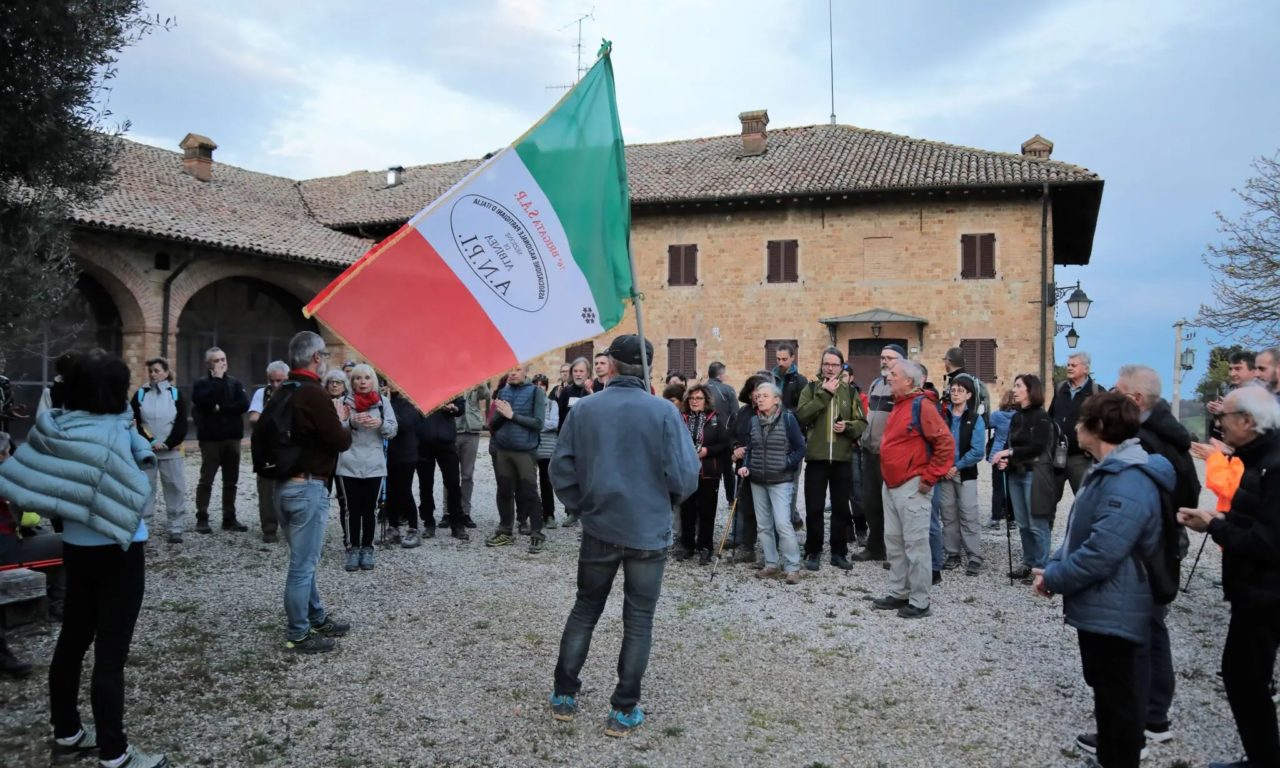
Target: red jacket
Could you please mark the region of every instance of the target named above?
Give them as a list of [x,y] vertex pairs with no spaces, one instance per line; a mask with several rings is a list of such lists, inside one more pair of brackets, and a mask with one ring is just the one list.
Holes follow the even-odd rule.
[[[922,485],[926,490],[942,479],[954,463],[954,441],[949,427],[936,408],[937,396],[934,392],[918,390],[907,397],[895,400],[892,410],[886,422],[880,448],[881,471],[884,482],[890,488],[897,488],[915,477],[920,477]],[[921,435],[912,428],[912,402],[917,398],[923,398],[920,409]],[[926,448],[926,442],[932,446],[932,455]]]

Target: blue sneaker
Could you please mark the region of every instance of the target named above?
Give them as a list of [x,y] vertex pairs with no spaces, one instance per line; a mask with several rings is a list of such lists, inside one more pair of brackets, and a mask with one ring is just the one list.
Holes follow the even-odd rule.
[[637,705],[628,714],[616,709],[612,709],[606,723],[605,734],[610,737],[621,738],[628,736],[642,725],[645,718],[642,709]]
[[572,721],[577,711],[576,697],[569,695],[561,695],[553,693],[549,696],[549,700],[552,710],[554,719],[558,721],[567,722]]

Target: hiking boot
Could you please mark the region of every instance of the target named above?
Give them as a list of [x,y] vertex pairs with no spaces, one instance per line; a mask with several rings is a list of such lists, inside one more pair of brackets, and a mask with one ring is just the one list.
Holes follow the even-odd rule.
[[1170,724],[1167,720],[1161,723],[1147,724],[1144,730],[1144,734],[1147,740],[1152,743],[1164,743],[1170,741],[1173,737]]
[[336,646],[336,641],[312,631],[303,638],[298,640],[287,640],[285,645],[286,651],[294,653],[311,654],[328,652],[333,650]]
[[247,525],[244,525],[233,518],[231,519],[224,519],[221,525],[221,529],[224,531],[241,532],[247,532],[248,528]]
[[373,570],[375,566],[374,559],[374,551],[373,547],[361,547],[359,553],[359,568],[366,571]]
[[786,572],[784,579],[785,584],[790,585],[796,585],[800,583],[801,576],[799,571]]
[[410,528],[406,532],[402,540],[400,540],[400,547],[408,549],[415,548],[421,545],[421,539],[418,529],[414,528]]
[[848,571],[852,569],[853,565],[847,557],[842,555],[832,555],[830,559],[830,564],[839,569]]
[[123,762],[116,763],[112,760],[111,764],[117,768],[167,768],[170,764],[165,754],[150,754],[141,752],[129,744],[123,757]]
[[64,738],[54,738],[52,746],[52,754],[55,759],[64,758],[77,758],[98,749],[94,727],[85,724],[75,736]]
[[545,536],[532,536],[527,551],[530,554],[538,554],[542,553],[545,547]]
[[579,516],[575,514],[566,513],[565,517],[565,521],[562,526],[565,528],[577,527],[579,523]]
[[353,572],[359,570],[360,552],[359,548],[353,547],[348,547],[346,551],[346,561],[343,569],[348,572]]
[[959,555],[947,555],[944,561],[943,570],[952,570],[960,567],[961,563],[961,559]]
[[168,544],[179,544],[183,543],[183,538],[181,534],[177,533],[170,533],[167,538]]
[[5,639],[0,638],[0,671],[11,678],[26,678],[32,673],[32,664],[18,657],[9,647]]
[[349,631],[351,626],[350,623],[335,619],[331,616],[327,616],[324,622],[318,625],[312,625],[311,632],[330,638],[335,638],[345,636]]
[[514,542],[514,538],[510,532],[499,530],[485,540],[486,547],[496,547],[509,546]]
[[618,738],[624,738],[639,728],[643,723],[645,718],[641,708],[637,705],[628,714],[616,709],[611,710],[607,720],[604,733],[608,736]]
[[740,547],[736,552],[732,559],[732,563],[750,563],[755,561],[755,556],[754,547]]
[[702,549],[698,551],[699,564],[704,566],[710,564],[712,557],[712,553],[710,549]]
[[682,545],[678,545],[673,551],[672,558],[678,561],[685,561],[689,559],[693,556],[693,551],[687,548]]
[[577,712],[577,707],[576,698],[571,695],[560,695],[553,693],[549,696],[550,705],[552,709],[553,717],[556,721],[567,722],[572,721]]
[[470,515],[464,515],[463,522],[463,526],[469,529],[473,529],[477,527],[476,523],[472,519]]
[[765,579],[776,576],[780,571],[777,566],[766,565],[766,566],[758,570],[755,574],[756,578]]
[[527,521],[519,523],[517,531],[519,536],[526,536],[530,535],[531,531],[530,527]]
[[424,540],[435,538],[437,530],[435,524],[430,526],[424,526],[421,530],[421,539]]
[[942,575],[941,571],[934,570],[936,571],[932,571],[932,579],[931,584],[934,586],[938,585],[942,583]]
[[558,521],[553,517],[544,517],[544,522],[543,529],[556,529],[560,527]]
[[195,527],[196,532],[202,534],[211,534],[212,530],[206,517],[205,519],[198,518]]
[[1010,578],[1019,579],[1025,578],[1031,575],[1031,568],[1024,564],[1023,564],[1016,567],[1008,574]]
[[[1097,733],[1084,733],[1077,736],[1075,742],[1075,746],[1082,751],[1090,755],[1097,755]],[[1149,747],[1144,746],[1141,751],[1139,756],[1142,761],[1148,757],[1150,752]],[[1249,765],[1245,762],[1243,765]]]
[[885,553],[881,552],[876,552],[865,548],[849,558],[855,562],[860,562],[883,561],[886,559]]
[[470,537],[465,527],[454,527],[451,532],[452,537],[461,541],[469,541]]
[[971,560],[966,564],[965,571],[965,576],[977,576],[981,572],[982,564],[976,560]]
[[909,605],[909,601],[907,599],[890,596],[886,596],[877,598],[872,601],[872,607],[881,610],[899,610]]
[[907,619],[914,619],[927,617],[931,615],[931,607],[918,608],[909,604],[899,609],[897,614],[900,618]]
[[264,532],[262,536],[262,540],[264,543],[273,544],[278,542],[278,534],[275,532]]
[[820,554],[808,554],[803,561],[803,566],[810,571],[818,571],[820,568]]
[[[390,547],[398,544],[402,544],[402,540],[401,533],[398,526],[389,526],[386,530],[383,537],[383,545]],[[410,528],[409,533],[416,536],[417,530]]]

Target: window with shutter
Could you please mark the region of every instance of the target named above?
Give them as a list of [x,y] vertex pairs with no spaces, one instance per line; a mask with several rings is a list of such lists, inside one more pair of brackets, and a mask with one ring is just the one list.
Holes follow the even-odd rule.
[[785,240],[781,241],[767,241],[767,282],[772,283],[798,282],[798,240]]
[[776,357],[777,346],[785,342],[789,342],[797,348],[797,360],[799,356],[799,347],[797,339],[772,339],[766,341],[765,348],[765,361],[762,370],[772,370],[777,366]]
[[995,382],[997,366],[997,345],[995,339],[964,339],[959,343],[964,355],[965,368],[984,382]]
[[668,284],[672,286],[697,286],[697,244],[688,245],[670,245],[668,251],[669,259]]
[[996,275],[995,264],[995,236],[992,232],[983,234],[966,234],[961,236],[961,279],[994,279]]
[[697,343],[696,339],[686,338],[682,339],[668,339],[668,372],[679,372],[691,380],[697,378],[697,362],[696,357]]
[[593,359],[593,345],[591,341],[586,341],[565,348],[565,363],[571,363],[580,357],[587,360],[589,365]]

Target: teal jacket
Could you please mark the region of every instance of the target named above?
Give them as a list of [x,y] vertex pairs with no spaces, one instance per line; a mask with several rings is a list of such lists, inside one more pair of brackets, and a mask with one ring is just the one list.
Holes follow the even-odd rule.
[[[131,411],[115,415],[97,415],[81,411],[50,409],[38,415],[26,442],[0,467],[0,495],[22,511],[32,511],[87,528],[81,541],[66,541],[78,544],[115,543],[126,549],[132,541],[146,539],[141,513],[152,489],[144,469],[155,466],[155,456],[148,442],[136,432]],[[105,537],[100,542],[93,534]]]

